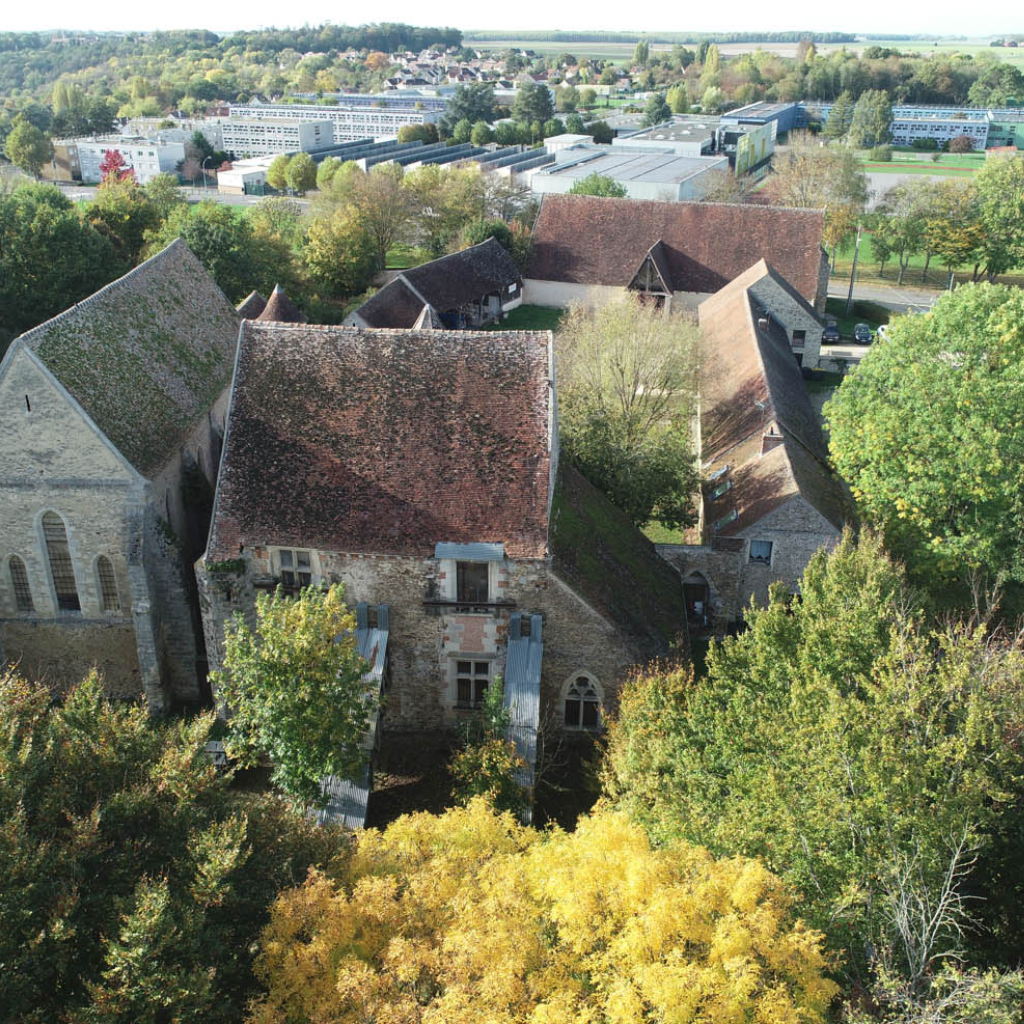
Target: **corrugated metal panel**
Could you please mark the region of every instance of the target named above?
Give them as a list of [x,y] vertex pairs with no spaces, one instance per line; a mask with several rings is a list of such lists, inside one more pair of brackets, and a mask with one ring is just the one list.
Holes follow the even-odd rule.
[[[521,636],[521,614],[515,612],[510,618],[510,638],[507,647],[504,688],[504,702],[511,712],[511,720],[506,733],[527,765],[516,774],[516,781],[530,794],[531,802],[536,770],[540,701],[540,688],[543,654],[542,619],[539,614],[530,617],[530,636]],[[528,821],[532,813],[528,810],[526,816]]]
[[435,558],[442,559],[453,559],[467,561],[501,561],[504,557],[503,543],[474,543],[468,544],[446,543],[438,543],[435,548]]
[[[371,715],[369,726],[363,738],[363,748],[367,754],[362,774],[354,780],[341,779],[336,776],[327,776],[321,781],[322,791],[328,795],[327,805],[309,812],[320,825],[328,822],[354,829],[364,827],[372,783],[373,761],[377,746],[380,711],[378,707]],[[357,620],[356,639],[359,654],[371,665],[362,678],[375,690],[378,698],[382,693],[387,661],[387,648],[389,633],[389,606],[383,605],[377,606],[377,627],[369,627],[368,605],[362,602],[356,605]]]

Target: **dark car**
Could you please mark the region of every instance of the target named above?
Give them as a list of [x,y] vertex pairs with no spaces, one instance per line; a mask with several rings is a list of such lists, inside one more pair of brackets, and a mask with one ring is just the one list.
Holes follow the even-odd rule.
[[859,344],[870,344],[873,339],[873,333],[870,326],[864,323],[859,323],[855,326],[853,338],[855,342]]
[[835,321],[827,321],[824,327],[822,335],[822,343],[827,344],[835,344],[840,342],[840,334],[838,326]]

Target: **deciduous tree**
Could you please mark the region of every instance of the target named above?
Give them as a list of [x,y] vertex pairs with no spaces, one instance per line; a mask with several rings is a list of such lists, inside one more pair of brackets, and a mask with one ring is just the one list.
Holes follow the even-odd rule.
[[663,93],[655,93],[650,96],[646,104],[643,118],[641,123],[642,127],[648,127],[670,121],[672,112]]
[[38,177],[41,167],[52,157],[53,149],[49,140],[43,132],[28,121],[22,114],[15,118],[13,127],[7,136],[4,147],[5,154],[12,163],[34,177]]
[[311,156],[305,152],[300,152],[295,154],[289,159],[286,172],[286,179],[289,189],[303,196],[307,191],[315,187],[317,179],[317,170],[316,165]]
[[574,182],[569,190],[569,194],[580,195],[601,196],[622,198],[627,195],[626,187],[618,183],[611,177],[594,172]]
[[293,600],[279,591],[256,596],[256,623],[252,629],[240,614],[225,629],[224,670],[213,676],[219,702],[230,709],[232,732],[226,745],[245,762],[264,754],[272,760],[274,781],[288,794],[305,804],[318,801],[323,776],[354,777],[364,768],[367,754],[361,745],[378,698],[361,678],[368,668],[355,643],[355,619],[343,602],[343,588],[337,584],[326,590],[303,588]]

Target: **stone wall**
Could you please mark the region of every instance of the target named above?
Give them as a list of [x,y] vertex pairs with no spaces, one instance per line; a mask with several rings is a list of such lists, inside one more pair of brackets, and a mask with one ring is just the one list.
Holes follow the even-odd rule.
[[[543,720],[558,712],[564,686],[571,675],[586,673],[600,684],[608,707],[613,706],[621,683],[637,656],[627,635],[583,601],[552,572],[547,562],[536,560],[504,561],[493,569],[498,599],[514,605],[472,615],[442,604],[448,583],[445,565],[435,558],[314,552],[314,570],[323,581],[345,583],[347,603],[387,604],[390,608],[390,686],[386,716],[387,728],[394,731],[436,731],[454,726],[457,718],[454,663],[468,655],[491,662],[492,676],[503,673],[510,612],[542,615],[545,650],[542,677]],[[244,553],[245,572],[210,571],[201,559],[196,569],[211,669],[222,665],[224,624],[239,610],[251,620],[256,584],[273,580],[270,548],[258,547]]]
[[[621,286],[589,285],[531,279],[525,279],[524,284],[523,303],[548,307],[565,307],[574,302],[590,307],[621,300],[627,289]],[[678,291],[673,293],[671,308],[676,311],[694,311],[712,293],[694,293]]]
[[810,315],[802,304],[795,299],[782,287],[769,276],[765,276],[750,287],[749,291],[768,311],[771,317],[784,326],[791,339],[794,330],[805,330],[802,365],[811,368],[817,368],[819,363],[823,325],[818,319]]

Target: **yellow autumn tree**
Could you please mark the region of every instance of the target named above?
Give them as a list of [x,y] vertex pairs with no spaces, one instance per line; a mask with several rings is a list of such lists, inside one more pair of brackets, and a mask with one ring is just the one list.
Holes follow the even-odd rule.
[[425,813],[402,817],[386,830],[361,833],[351,856],[332,877],[317,872],[278,899],[262,940],[259,971],[269,993],[251,1008],[250,1024],[353,1024],[371,1021],[390,1024],[599,1024],[735,1022],[758,1024],[816,1024],[838,989],[827,977],[821,936],[796,920],[785,885],[759,862],[741,857],[717,860],[703,849],[681,844],[654,850],[643,832],[619,814],[601,810],[582,820],[574,833],[533,831],[479,799],[437,817]]

